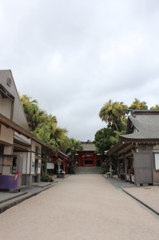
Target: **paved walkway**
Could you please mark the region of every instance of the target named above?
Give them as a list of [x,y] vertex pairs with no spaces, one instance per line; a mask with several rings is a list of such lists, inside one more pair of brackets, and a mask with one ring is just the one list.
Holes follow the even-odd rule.
[[136,185],[129,182],[122,181],[118,178],[108,178],[108,181],[113,185],[116,187],[121,188],[124,192],[128,194],[135,199],[150,209],[154,212],[159,215],[159,186],[151,186],[137,187]]
[[[54,186],[55,184],[64,179],[59,178],[58,179],[56,175],[52,176],[52,177],[54,181],[50,183],[51,182],[46,182],[34,183],[30,186],[24,186],[24,184],[21,188],[21,192],[11,191],[13,192],[5,191],[0,191],[0,213],[1,213],[13,206],[14,206],[27,199],[34,196],[47,189]],[[66,179],[68,176],[70,175],[66,175]]]
[[62,181],[59,181],[54,187],[42,192],[38,195],[25,201],[14,207],[6,211],[0,215],[0,239],[7,240],[15,238],[18,240],[33,239],[43,240],[44,239],[50,240],[54,239],[63,240],[99,240],[111,239],[134,240],[158,240],[159,232],[159,218],[157,215],[153,214],[129,196],[113,186],[102,176],[97,174],[85,175],[79,175],[71,176]]

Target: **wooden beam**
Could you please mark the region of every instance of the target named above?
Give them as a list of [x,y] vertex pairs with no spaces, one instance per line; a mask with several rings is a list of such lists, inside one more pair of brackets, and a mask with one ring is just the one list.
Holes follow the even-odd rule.
[[125,157],[128,157],[134,154],[131,152],[130,152],[126,154]]
[[133,146],[133,144],[131,144],[127,146],[118,152],[118,154],[120,154],[132,148]]
[[36,142],[52,150],[53,152],[53,147],[51,146],[39,139],[34,135],[20,126],[4,116],[0,113],[0,123],[5,126],[8,127],[17,132],[20,133],[26,137],[30,138]]

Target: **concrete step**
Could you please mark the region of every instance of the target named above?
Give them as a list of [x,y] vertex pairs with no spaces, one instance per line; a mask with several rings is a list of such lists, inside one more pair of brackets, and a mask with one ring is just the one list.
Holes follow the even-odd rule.
[[12,192],[0,192],[0,204],[10,200],[14,199],[23,195],[27,194],[27,192],[16,192],[10,193]]
[[75,172],[77,174],[100,174],[101,172],[101,167],[76,167]]

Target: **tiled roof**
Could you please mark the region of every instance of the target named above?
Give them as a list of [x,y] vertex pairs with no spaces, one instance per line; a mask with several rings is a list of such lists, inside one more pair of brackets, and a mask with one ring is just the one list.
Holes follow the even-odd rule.
[[81,143],[83,147],[83,151],[95,151],[95,146],[93,142],[81,142]]
[[134,115],[130,115],[128,121],[130,121],[135,127],[138,131],[131,134],[121,135],[121,138],[130,139],[159,139],[159,111],[134,111]]

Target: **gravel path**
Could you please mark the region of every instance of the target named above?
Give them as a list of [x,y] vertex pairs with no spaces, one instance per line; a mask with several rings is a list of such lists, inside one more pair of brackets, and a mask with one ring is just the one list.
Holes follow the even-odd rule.
[[79,239],[80,240],[103,240],[107,239],[132,240],[155,240],[159,240],[159,218],[154,216],[124,193],[118,190],[108,183],[107,180],[100,175],[95,174],[85,175],[75,175],[59,182],[54,187],[47,190],[32,198],[27,200],[16,206],[6,211],[0,215],[0,240],[8,240],[12,239],[21,240],[37,240],[75,240]]
[[159,186],[145,186],[147,187],[143,187],[127,188],[123,190],[127,190],[125,191],[141,201],[142,202],[151,207],[159,213]]

